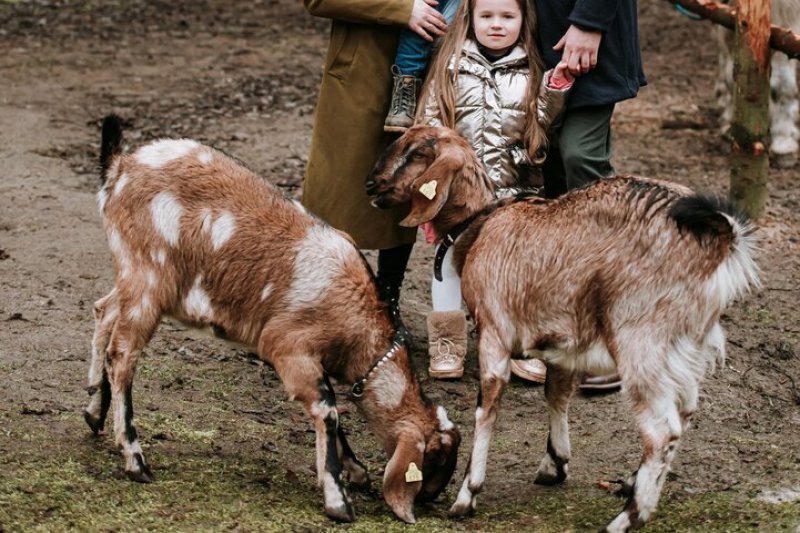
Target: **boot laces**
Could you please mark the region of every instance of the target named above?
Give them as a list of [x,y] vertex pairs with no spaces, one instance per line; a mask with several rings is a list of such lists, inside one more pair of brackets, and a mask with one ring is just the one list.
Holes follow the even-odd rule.
[[392,113],[394,114],[407,113],[407,111],[415,106],[416,100],[416,80],[412,78],[409,82],[408,78],[398,77],[396,81],[396,87],[393,92]]
[[457,362],[459,358],[456,352],[455,342],[447,338],[439,338],[434,343],[436,351],[435,359],[440,362]]

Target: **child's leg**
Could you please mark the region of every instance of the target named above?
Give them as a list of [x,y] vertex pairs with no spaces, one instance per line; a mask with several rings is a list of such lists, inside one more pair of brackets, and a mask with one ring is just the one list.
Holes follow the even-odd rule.
[[[433,44],[409,29],[403,29],[400,34],[395,61],[399,74],[407,76],[422,77],[427,67]],[[444,16],[448,24],[452,22],[461,0],[441,0],[435,8]]]
[[460,378],[463,374],[463,366],[467,348],[467,326],[466,317],[461,308],[461,298],[460,279],[452,263],[452,247],[445,255],[442,267],[442,282],[438,281],[433,277],[431,289],[433,308],[427,319],[429,342],[428,352],[430,357],[429,374],[435,378]]
[[[409,29],[403,29],[400,35],[394,64],[392,70],[394,77],[391,107],[386,119],[384,127],[385,131],[401,133],[413,125],[417,104],[416,100],[423,76],[428,64],[433,44]],[[441,0],[435,8],[443,14],[449,24],[452,20],[460,0]]]

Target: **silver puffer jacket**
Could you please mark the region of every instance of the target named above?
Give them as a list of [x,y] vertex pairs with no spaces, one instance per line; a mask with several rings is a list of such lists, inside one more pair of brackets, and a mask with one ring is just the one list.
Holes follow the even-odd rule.
[[[474,41],[468,39],[464,44],[462,56],[459,60],[455,108],[455,129],[469,141],[484,164],[489,176],[499,188],[517,185],[520,165],[531,164],[524,147],[525,100],[529,71],[526,52],[521,45],[517,45],[509,54],[493,63],[482,55]],[[546,129],[554,122],[563,109],[568,89],[551,89],[546,86],[550,74],[549,70],[544,76],[537,103],[537,120]],[[433,126],[441,126],[437,103],[431,90],[426,102],[424,123]],[[455,67],[455,61],[451,60],[449,67],[451,72]]]

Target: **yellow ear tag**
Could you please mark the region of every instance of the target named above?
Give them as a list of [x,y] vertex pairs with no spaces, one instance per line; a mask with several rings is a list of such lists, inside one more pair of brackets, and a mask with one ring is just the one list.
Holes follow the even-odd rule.
[[405,480],[407,483],[411,483],[423,480],[422,472],[418,468],[414,462],[411,462],[409,465],[407,470],[405,474]]
[[420,187],[419,192],[423,195],[428,199],[431,200],[435,197],[436,193],[437,180],[432,180],[425,183]]

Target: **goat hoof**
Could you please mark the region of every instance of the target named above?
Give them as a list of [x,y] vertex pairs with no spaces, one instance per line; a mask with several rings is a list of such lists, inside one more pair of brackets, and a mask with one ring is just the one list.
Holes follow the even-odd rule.
[[539,472],[534,480],[534,484],[545,486],[553,486],[561,484],[566,480],[567,476],[563,473],[553,474],[543,472]]
[[469,515],[473,514],[475,509],[471,503],[464,504],[457,502],[453,504],[448,513],[448,516],[452,518],[458,518],[465,517]]
[[325,506],[325,512],[328,517],[338,522],[344,522],[349,523],[355,521],[355,513],[350,502],[345,502],[347,503],[334,507]]
[[126,474],[130,480],[141,483],[150,483],[154,482],[154,478],[152,473],[147,469],[142,470],[132,471],[126,470]]
[[141,454],[137,453],[133,457],[138,468],[134,470],[126,470],[126,474],[131,480],[142,483],[152,483],[154,480],[154,476],[148,465],[145,463]]
[[355,477],[351,477],[349,481],[349,487],[353,489],[361,492],[365,492],[370,490],[371,484],[369,477],[365,474],[362,478],[361,476]]
[[93,415],[88,411],[84,411],[84,418],[87,424],[90,428],[96,437],[103,432],[103,428],[105,420],[101,417],[97,417]]

